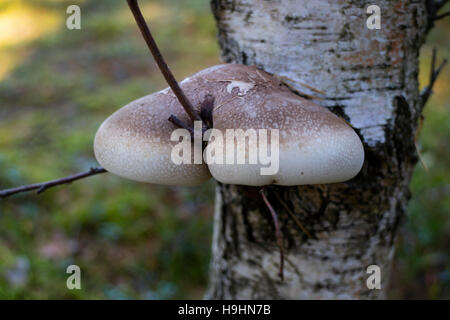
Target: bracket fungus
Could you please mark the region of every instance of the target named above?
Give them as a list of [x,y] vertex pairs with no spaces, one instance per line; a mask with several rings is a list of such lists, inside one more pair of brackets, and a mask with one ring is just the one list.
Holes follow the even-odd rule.
[[[192,161],[177,166],[171,159],[171,153],[176,143],[171,140],[171,134],[178,127],[167,120],[172,116],[191,127],[193,123],[185,113],[178,99],[169,88],[133,101],[110,116],[101,126],[95,138],[94,149],[98,161],[110,172],[135,180],[159,184],[192,185],[204,182],[212,176],[221,183],[257,186],[272,185],[297,185],[341,182],[352,178],[360,171],[364,158],[363,146],[358,136],[346,122],[325,108],[294,94],[275,77],[253,66],[234,64],[222,64],[205,69],[183,80],[180,85],[193,105],[196,113],[201,114],[201,106],[207,94],[215,98],[212,113],[212,127],[227,139],[219,147],[224,158],[217,162],[196,164]],[[268,163],[248,163],[252,154],[261,159],[264,153],[271,153],[272,159],[277,162],[275,170],[262,175]],[[201,143],[192,143],[191,161],[195,152],[203,152]],[[270,137],[253,135],[261,130],[270,130]],[[244,164],[236,160],[238,152],[244,152]],[[229,151],[233,152],[231,161],[226,157]],[[224,134],[229,130],[234,130],[234,135]]]
[[170,140],[171,134],[177,127],[168,121],[169,117],[174,115],[180,120],[190,124],[190,119],[184,112],[176,97],[166,89],[159,92],[138,99],[121,108],[106,119],[97,131],[94,142],[94,152],[99,163],[108,171],[119,176],[138,181],[156,184],[188,186],[199,184],[209,179],[211,176],[205,164],[186,164],[178,165],[171,161],[171,153],[175,143]]
[[[364,159],[364,149],[358,136],[346,122],[325,108],[293,93],[275,77],[255,67],[228,64],[206,69],[203,73],[207,82],[215,81],[215,98],[217,102],[213,114],[214,128],[223,134],[227,130],[234,129],[234,136],[225,134],[224,153],[230,162],[208,164],[212,176],[221,183],[260,186],[275,184],[285,186],[342,182],[353,178],[361,169]],[[261,158],[266,153],[272,153],[270,159],[278,162],[270,170]],[[245,157],[245,163],[238,163],[237,155],[241,151]],[[257,163],[250,163],[249,157],[261,157]],[[260,135],[261,130],[270,130],[264,135]],[[231,150],[232,155],[225,154]]]

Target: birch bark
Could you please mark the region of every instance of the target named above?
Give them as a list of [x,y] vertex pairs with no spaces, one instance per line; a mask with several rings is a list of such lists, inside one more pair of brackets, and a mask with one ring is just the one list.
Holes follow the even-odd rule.
[[[206,298],[213,299],[369,299],[385,297],[393,257],[396,234],[404,213],[409,194],[408,186],[416,159],[414,137],[422,107],[418,90],[418,57],[427,29],[427,8],[424,0],[369,1],[363,0],[212,0],[211,4],[218,28],[218,37],[224,61],[258,66],[266,71],[291,79],[288,83],[298,91],[318,96],[302,83],[324,91],[323,100],[318,103],[346,119],[355,129],[364,143],[366,160],[361,173],[350,181],[338,184],[289,187],[274,187],[268,197],[278,213],[283,234],[286,257],[283,283],[278,277],[279,257],[272,220],[258,193],[258,188],[229,185],[217,185],[210,283]],[[368,30],[366,7],[376,3],[381,9],[381,30]],[[368,290],[366,268],[373,263],[381,268],[381,290]],[[302,231],[288,213],[286,207],[292,211],[310,233],[311,237]]]

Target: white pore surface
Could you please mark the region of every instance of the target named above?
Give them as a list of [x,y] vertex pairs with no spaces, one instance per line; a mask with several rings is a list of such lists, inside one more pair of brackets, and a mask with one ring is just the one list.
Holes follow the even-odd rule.
[[[190,186],[199,184],[209,179],[209,172],[201,165],[189,164],[177,165],[172,162],[171,157],[172,146],[168,145],[154,144],[122,134],[117,134],[117,132],[111,132],[108,139],[102,139],[102,143],[96,141],[94,149],[97,160],[106,170],[116,175],[129,179],[142,182],[164,185],[169,185]],[[101,127],[96,137],[104,133]]]
[[[343,182],[356,176],[361,169],[364,161],[364,150],[360,139],[349,126],[348,129],[336,132],[322,131],[315,140],[305,144],[299,144],[294,141],[290,144],[281,144],[279,152],[279,171],[273,175],[261,175],[260,169],[271,165],[251,164],[209,164],[208,166],[213,177],[222,183],[243,185],[260,186],[272,184],[289,186],[296,185],[319,184]],[[245,148],[241,144],[236,148]],[[257,147],[251,146],[247,150]],[[236,144],[236,140],[230,143]]]

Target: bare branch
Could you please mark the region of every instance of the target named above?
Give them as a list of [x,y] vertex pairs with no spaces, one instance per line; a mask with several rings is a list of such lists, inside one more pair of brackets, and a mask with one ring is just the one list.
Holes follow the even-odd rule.
[[286,203],[276,191],[274,192],[277,198],[282,205],[291,217],[299,227],[302,231],[304,233],[310,238],[313,238],[311,234],[303,225],[300,221],[292,211]]
[[427,6],[429,14],[435,14],[450,1],[450,0],[428,0],[427,2]]
[[208,129],[213,127],[213,118],[212,114],[214,109],[214,98],[211,94],[207,94],[204,99],[200,107],[200,117],[205,124]]
[[434,21],[436,21],[448,16],[450,16],[450,12],[448,12],[435,16]]
[[182,121],[175,116],[176,115],[171,115],[168,119],[169,122],[173,123],[176,127],[181,128],[188,130],[193,140],[194,136],[194,131],[192,127],[190,127]]
[[434,22],[437,20],[441,19],[448,15],[448,13],[443,13],[445,14],[438,15],[438,11],[446,5],[450,0],[427,0],[426,4],[427,6],[428,17],[428,21],[427,32],[431,30],[434,26]]
[[420,95],[421,96],[422,104],[422,108],[425,106],[431,95],[434,84],[443,68],[444,68],[447,62],[447,59],[444,59],[438,68],[436,70],[436,58],[437,52],[436,48],[434,48],[432,53],[432,57],[430,71],[429,82],[428,86],[423,89]]
[[166,63],[160,51],[140,10],[137,0],[127,0],[129,6],[133,14],[137,24],[141,32],[143,37],[147,44],[158,66],[170,87],[176,96],[186,112],[192,120],[200,120],[191,103],[186,96],[173,75],[170,69]]
[[438,11],[447,4],[450,0],[434,0],[434,1],[436,5],[436,7]]
[[272,216],[273,221],[274,223],[277,242],[280,252],[280,266],[279,275],[281,279],[282,281],[284,277],[283,273],[284,267],[284,256],[283,237],[280,228],[277,214],[271,205],[267,198],[266,193],[267,192],[265,188],[261,188],[260,193],[262,197]]
[[91,176],[107,172],[104,168],[100,167],[96,167],[84,172],[79,173],[69,176],[45,182],[28,185],[12,188],[10,189],[0,190],[0,199],[2,199],[15,194],[20,193],[32,191],[38,189],[37,194],[39,194],[54,186],[71,183],[71,182]]

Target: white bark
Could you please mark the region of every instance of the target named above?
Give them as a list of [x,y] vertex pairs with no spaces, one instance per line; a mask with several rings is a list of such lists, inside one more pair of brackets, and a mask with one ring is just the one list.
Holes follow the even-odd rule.
[[[255,188],[218,185],[214,225],[213,258],[211,265],[211,282],[207,298],[243,299],[262,298],[310,299],[315,298],[383,298],[387,287],[396,231],[403,214],[409,192],[408,187],[412,169],[416,161],[413,139],[417,120],[421,110],[418,88],[418,53],[426,32],[427,20],[425,1],[398,0],[394,1],[376,1],[381,10],[381,30],[368,30],[366,8],[375,1],[353,0],[212,0],[212,6],[218,25],[222,56],[225,61],[256,65],[269,72],[292,79],[289,84],[302,93],[319,95],[300,84],[304,83],[325,92],[319,103],[345,118],[361,136],[366,150],[366,161],[362,171],[356,178],[347,183],[283,188],[273,188],[269,195],[279,214],[287,251],[284,283],[278,279],[279,254],[270,217]],[[366,285],[366,267],[372,264],[380,266],[382,274],[382,290],[369,290]],[[314,236],[309,239],[296,225],[274,193],[278,194]]]

